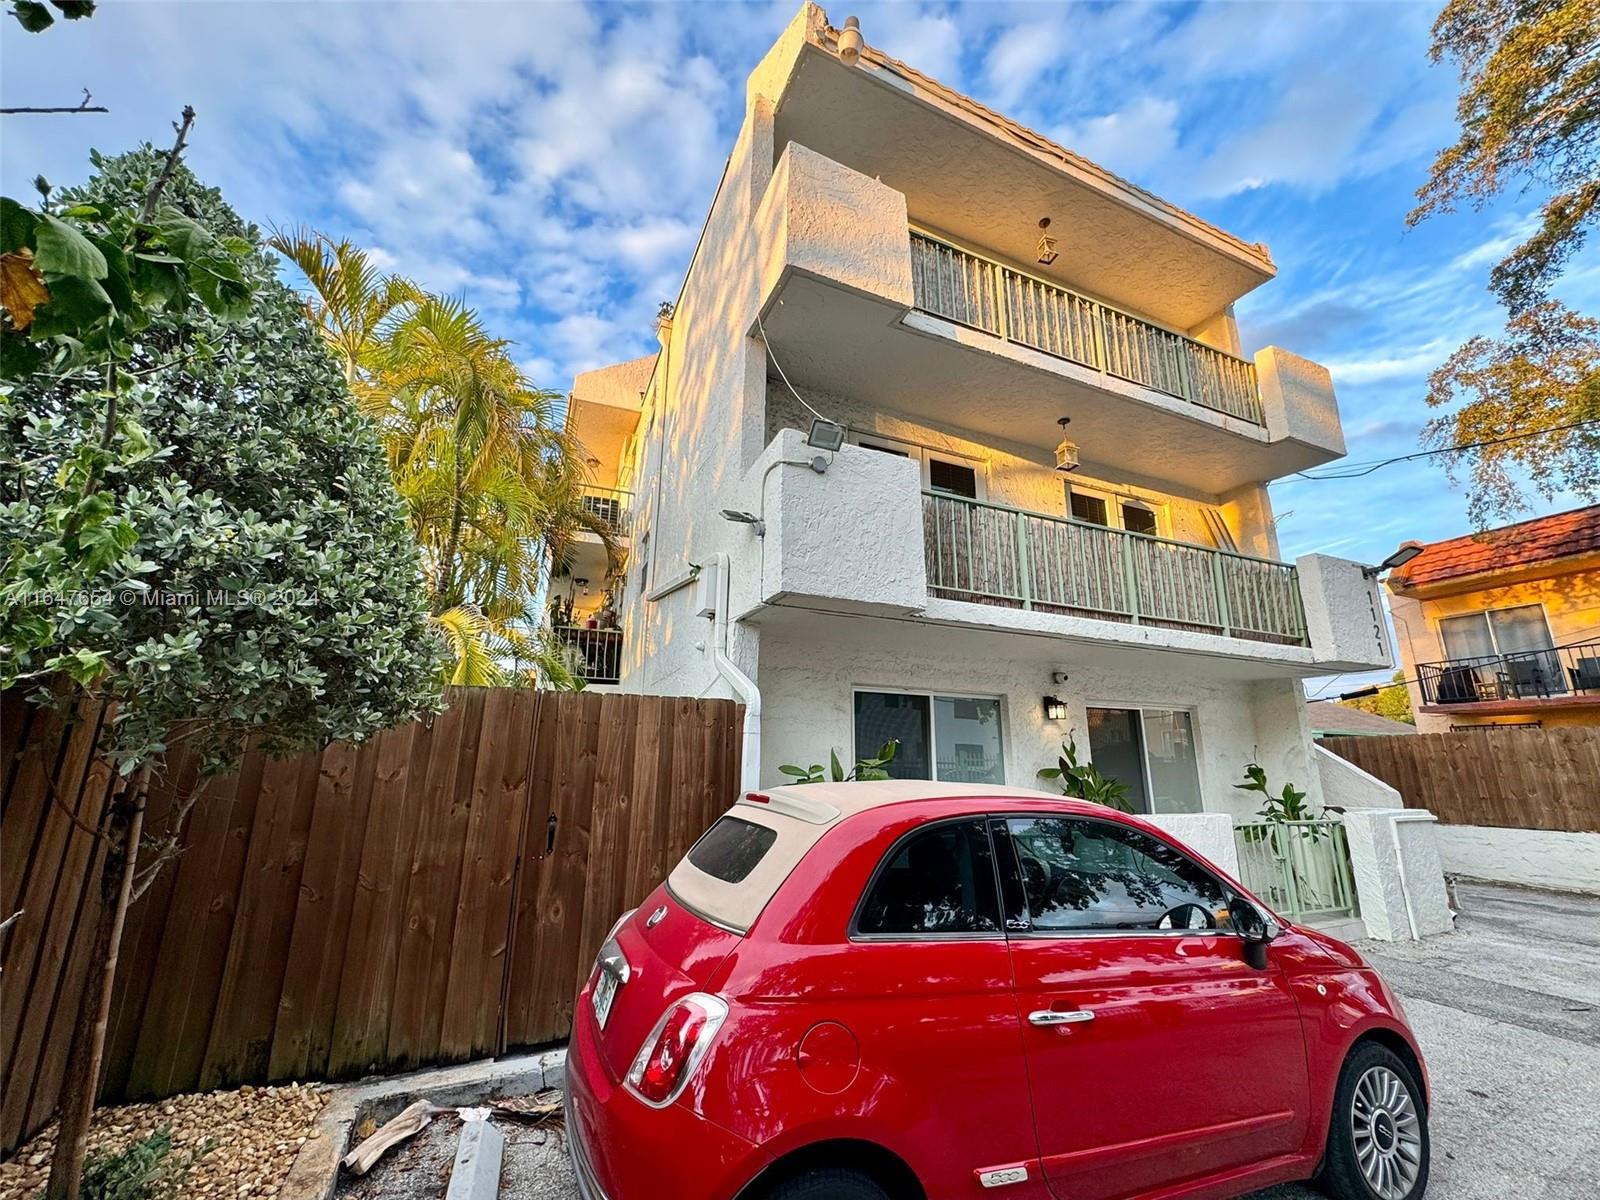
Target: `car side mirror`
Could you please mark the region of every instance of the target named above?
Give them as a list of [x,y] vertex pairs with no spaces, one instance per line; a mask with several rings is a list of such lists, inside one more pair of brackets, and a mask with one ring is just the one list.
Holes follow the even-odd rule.
[[1236,897],[1231,906],[1235,926],[1241,936],[1243,956],[1248,965],[1257,970],[1265,970],[1268,964],[1266,946],[1281,933],[1281,928],[1252,904]]

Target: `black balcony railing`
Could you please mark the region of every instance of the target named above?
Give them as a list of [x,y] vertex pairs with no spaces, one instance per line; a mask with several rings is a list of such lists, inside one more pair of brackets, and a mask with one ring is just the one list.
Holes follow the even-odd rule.
[[1468,704],[1512,700],[1542,700],[1589,696],[1600,698],[1600,640],[1548,649],[1450,660],[1418,665],[1418,681],[1425,705]]
[[552,628],[552,634],[564,646],[570,668],[589,684],[615,684],[619,682],[623,642],[621,630],[559,625]]

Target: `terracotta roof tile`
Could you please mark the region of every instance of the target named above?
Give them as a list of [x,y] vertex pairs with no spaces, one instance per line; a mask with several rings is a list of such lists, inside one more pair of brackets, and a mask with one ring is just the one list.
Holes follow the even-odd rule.
[[1389,580],[1397,587],[1411,587],[1454,578],[1504,570],[1583,554],[1600,553],[1600,504],[1526,521],[1477,534],[1468,535],[1425,545],[1421,554],[1390,574]]

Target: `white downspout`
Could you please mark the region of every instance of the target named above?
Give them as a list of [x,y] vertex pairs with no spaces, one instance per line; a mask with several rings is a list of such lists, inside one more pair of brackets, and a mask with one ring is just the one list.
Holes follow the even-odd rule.
[[761,693],[755,683],[737,666],[728,653],[729,634],[730,582],[731,569],[729,555],[719,552],[714,557],[718,574],[718,591],[713,642],[714,663],[719,673],[739,695],[745,706],[742,735],[740,793],[759,790],[760,782]]

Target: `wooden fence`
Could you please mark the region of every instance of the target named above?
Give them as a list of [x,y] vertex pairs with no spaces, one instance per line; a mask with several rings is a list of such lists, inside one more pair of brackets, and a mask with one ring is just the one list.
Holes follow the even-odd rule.
[[[252,1082],[341,1077],[467,1059],[566,1036],[578,985],[614,917],[643,898],[698,835],[736,796],[741,712],[732,701],[457,688],[437,718],[392,729],[362,745],[335,744],[318,754],[276,760],[251,752],[237,775],[211,780],[191,815],[181,856],[130,911],[114,1000],[102,1100],[139,1099]],[[65,720],[10,696],[2,699],[0,915],[22,914],[6,935],[0,977],[0,1149],[8,1151],[48,1120],[58,1100],[71,1021],[87,975],[86,934],[99,909],[99,841],[76,825],[98,820],[109,781],[92,760],[97,713]],[[147,821],[158,834],[175,799],[196,787],[196,762],[176,752],[153,787]]]
[[1443,823],[1551,830],[1600,832],[1600,727],[1557,727],[1373,737],[1333,737],[1321,739],[1322,746],[1399,790],[1407,807],[1430,809]]

